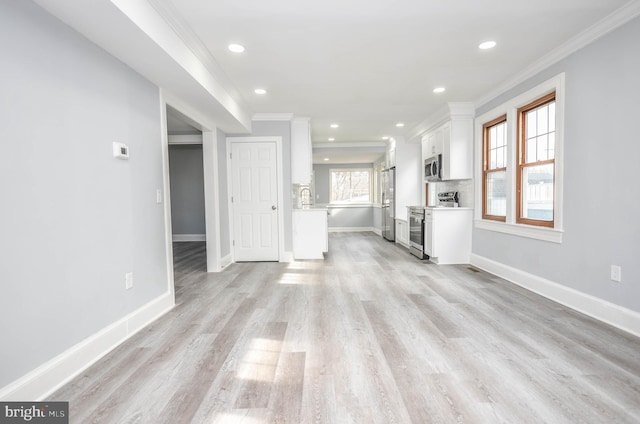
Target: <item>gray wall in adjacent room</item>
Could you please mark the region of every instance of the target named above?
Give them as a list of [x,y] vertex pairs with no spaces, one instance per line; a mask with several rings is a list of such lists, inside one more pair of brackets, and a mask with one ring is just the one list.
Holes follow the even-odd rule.
[[[640,37],[640,19],[637,18],[570,56],[522,84],[479,108],[476,112],[477,117],[545,80],[562,72],[566,73],[564,152],[564,237],[561,245],[478,229],[473,230],[473,253],[544,278],[635,311],[640,311],[640,262],[637,257],[640,250],[640,196],[637,187],[640,147],[637,122],[640,111],[638,100],[640,92],[640,55],[637,48]],[[622,283],[610,281],[610,268],[612,264],[622,266]]]
[[191,145],[169,145],[170,182],[171,188],[171,211],[172,231],[174,235],[190,234],[195,235],[206,235],[205,216],[204,186],[203,151],[201,143]]
[[374,164],[368,163],[364,164],[313,164],[315,186],[316,204],[328,204],[330,201],[330,169],[344,169],[365,168],[372,169]]
[[290,121],[252,121],[252,131],[251,136],[282,136],[282,144],[283,163],[282,165],[284,198],[283,196],[284,220],[284,233],[285,251],[292,252],[292,216],[291,181],[291,125]]
[[[1,1],[0,6],[0,50],[5,58],[0,70],[0,113],[3,117],[0,138],[5,148],[0,156],[0,278],[3,284],[0,299],[0,333],[2,337],[0,352],[0,388],[8,384],[151,301],[169,291],[165,247],[164,204],[156,204],[156,189],[163,189],[163,176],[159,89],[117,60],[29,1]],[[130,149],[130,159],[126,161],[112,157],[112,142],[126,143]],[[125,290],[125,275],[128,271],[134,274],[134,289]]]
[[[368,229],[374,227],[374,215],[373,206],[351,207],[336,207],[332,206],[329,210],[328,224],[329,228],[355,228],[362,227]],[[373,168],[373,164],[313,164],[316,199],[316,204],[328,204],[330,200],[330,169]]]
[[216,134],[219,172],[218,171],[219,181],[219,195],[220,243],[220,256],[223,258],[231,253],[230,223],[229,210],[228,180],[227,169],[227,153],[226,134],[218,129]]

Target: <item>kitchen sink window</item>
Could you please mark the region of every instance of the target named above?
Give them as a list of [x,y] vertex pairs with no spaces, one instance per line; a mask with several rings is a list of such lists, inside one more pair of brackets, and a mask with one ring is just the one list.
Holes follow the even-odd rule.
[[504,222],[506,219],[506,182],[507,160],[507,118],[505,114],[500,117],[483,125],[483,131],[483,218]]
[[330,204],[372,204],[372,169],[368,168],[361,168],[359,169],[334,169],[330,170]]
[[484,229],[560,243],[562,238],[563,160],[564,74],[561,74],[477,117],[476,122],[476,160],[479,165],[476,169],[476,227]]

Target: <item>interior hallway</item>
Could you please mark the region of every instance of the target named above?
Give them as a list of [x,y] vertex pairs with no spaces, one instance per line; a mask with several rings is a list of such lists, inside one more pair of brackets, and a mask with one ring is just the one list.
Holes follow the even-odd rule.
[[176,307],[59,390],[49,400],[70,400],[70,422],[135,423],[405,423],[458,422],[481,423],[512,422],[586,423],[640,422],[640,343],[639,339],[469,266],[436,266],[412,257],[406,250],[372,233],[332,233],[326,261],[301,261],[290,263],[235,263],[217,275],[205,273],[204,243],[181,243],[175,247]]

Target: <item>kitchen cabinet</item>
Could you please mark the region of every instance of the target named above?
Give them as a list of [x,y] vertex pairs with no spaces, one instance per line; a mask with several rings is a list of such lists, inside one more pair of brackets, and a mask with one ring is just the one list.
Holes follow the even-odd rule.
[[437,264],[466,264],[470,262],[471,246],[472,224],[473,210],[470,208],[429,207],[425,209],[424,242],[424,249],[426,254],[429,255],[431,261]]
[[387,149],[385,156],[385,162],[386,168],[392,168],[396,166],[396,151],[395,146]]
[[471,179],[473,174],[473,127],[474,109],[472,103],[449,103],[450,115],[447,121],[426,134],[422,138],[422,152],[423,160],[442,153],[442,180],[450,180]]
[[297,117],[291,120],[291,162],[292,184],[310,184],[312,176],[312,146],[310,130],[310,118]]
[[293,209],[293,251],[294,259],[324,259],[323,253],[328,252],[328,216],[326,208],[303,208],[303,209]]
[[422,137],[422,155],[423,161],[427,159],[442,153],[443,148],[444,128],[438,128],[438,129],[429,133]]

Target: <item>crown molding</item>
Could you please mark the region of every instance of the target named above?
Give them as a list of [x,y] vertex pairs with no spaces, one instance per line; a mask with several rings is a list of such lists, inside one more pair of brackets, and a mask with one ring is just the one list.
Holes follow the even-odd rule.
[[293,113],[257,113],[252,116],[252,121],[291,121],[294,117]]
[[640,0],[633,0],[613,12],[593,25],[551,51],[499,86],[473,102],[476,108],[481,106],[539,73],[572,54],[590,44],[640,15]]
[[370,141],[366,142],[313,142],[312,145],[314,149],[330,149],[353,148],[376,147],[386,147],[387,143],[383,141]]

